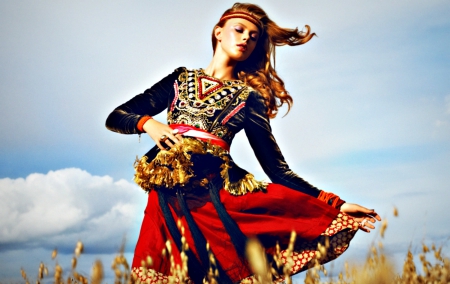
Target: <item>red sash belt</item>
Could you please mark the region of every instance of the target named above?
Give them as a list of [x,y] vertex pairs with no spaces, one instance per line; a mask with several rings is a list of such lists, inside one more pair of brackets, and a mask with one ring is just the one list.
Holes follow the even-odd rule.
[[206,131],[189,125],[183,124],[170,124],[172,125],[168,125],[173,129],[177,129],[179,134],[196,138],[202,141],[211,143],[211,144],[219,146],[224,149],[228,151],[230,150],[230,146],[222,139]]

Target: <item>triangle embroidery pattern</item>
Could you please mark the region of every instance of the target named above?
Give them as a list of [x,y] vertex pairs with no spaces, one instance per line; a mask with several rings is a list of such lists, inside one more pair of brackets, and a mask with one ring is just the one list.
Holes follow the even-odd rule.
[[199,88],[198,93],[198,98],[202,100],[203,100],[210,95],[223,86],[223,84],[220,80],[213,78],[205,76],[198,76],[198,84]]

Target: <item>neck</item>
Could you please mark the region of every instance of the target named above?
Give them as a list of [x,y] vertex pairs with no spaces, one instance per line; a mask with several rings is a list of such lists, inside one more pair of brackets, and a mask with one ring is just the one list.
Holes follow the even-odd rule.
[[237,62],[235,62],[229,59],[229,57],[225,56],[220,56],[220,52],[216,52],[213,57],[209,65],[204,70],[207,75],[217,78],[221,80],[232,80],[237,79],[234,73],[234,69],[236,65]]

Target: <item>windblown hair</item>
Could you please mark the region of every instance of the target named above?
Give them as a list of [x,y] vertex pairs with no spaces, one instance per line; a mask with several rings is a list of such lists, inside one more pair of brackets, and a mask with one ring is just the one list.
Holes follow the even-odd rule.
[[[257,5],[245,3],[235,3],[231,8],[225,11],[221,18],[227,14],[235,12],[244,12],[251,15],[261,22],[262,26],[256,47],[250,56],[244,61],[237,63],[235,70],[235,75],[245,83],[259,92],[264,97],[267,108],[267,113],[270,118],[274,118],[277,114],[279,109],[284,103],[288,103],[288,113],[294,101],[285,88],[284,83],[275,70],[275,47],[286,45],[292,46],[304,44],[310,40],[316,33],[310,33],[310,27],[306,25],[306,32],[300,31],[297,28],[293,29],[283,28],[279,26],[269,18],[265,12]],[[213,29],[212,40],[213,50],[216,50],[217,41]],[[223,27],[228,19],[223,19],[217,23],[215,27]]]

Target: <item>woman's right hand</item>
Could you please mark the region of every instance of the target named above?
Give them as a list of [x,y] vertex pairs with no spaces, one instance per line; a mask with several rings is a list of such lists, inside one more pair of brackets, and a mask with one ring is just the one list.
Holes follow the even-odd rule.
[[341,211],[354,218],[360,225],[360,229],[368,233],[376,227],[372,224],[377,221],[381,221],[381,217],[376,213],[374,209],[369,209],[360,205],[356,204],[349,203],[345,203],[340,207],[340,211]]
[[[151,139],[155,141],[156,145],[162,150],[167,149],[160,143],[163,142],[171,148],[177,144],[181,144],[182,138],[181,134],[176,134],[176,132],[166,124],[164,124],[154,119],[148,119],[143,126],[143,130],[149,135]],[[169,139],[160,139],[165,137]]]

